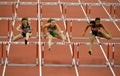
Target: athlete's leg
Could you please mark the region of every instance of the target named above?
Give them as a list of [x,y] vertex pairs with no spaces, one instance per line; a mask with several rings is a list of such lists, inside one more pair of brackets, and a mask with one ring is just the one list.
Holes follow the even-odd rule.
[[63,42],[66,40],[66,36],[64,34],[62,30],[61,32],[55,31],[57,32],[57,36],[56,37],[63,40]]
[[32,34],[33,33],[26,33],[25,42],[26,45],[28,41],[28,40]]
[[53,39],[52,35],[49,35],[48,38],[48,47],[50,50],[52,43],[52,37]]
[[111,36],[108,34],[103,33],[99,31],[98,36],[101,37],[108,39],[111,39]]
[[94,36],[91,32],[90,35],[90,39],[89,50],[89,54],[92,55],[92,51],[93,43],[95,38],[95,34]]
[[17,35],[13,37],[13,41],[16,41],[24,37],[20,34],[18,35]]
[[25,39],[27,40],[31,37],[32,33],[26,33],[26,35]]

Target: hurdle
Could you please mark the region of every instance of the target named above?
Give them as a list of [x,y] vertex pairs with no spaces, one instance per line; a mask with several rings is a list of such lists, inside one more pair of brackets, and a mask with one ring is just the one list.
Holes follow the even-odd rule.
[[[53,64],[49,63],[45,63],[44,59],[45,60],[44,58],[45,56],[44,50],[45,52],[45,47],[43,46],[48,45],[48,42],[41,42],[42,44],[42,48],[41,46],[42,52],[42,66],[52,66],[57,67],[55,66],[68,67],[72,67],[73,65],[73,59],[71,63],[72,64],[68,64],[64,63],[62,64],[56,63],[51,63]],[[52,42],[52,45],[64,45],[62,46],[67,45],[69,46],[70,44],[72,47],[73,51],[74,50],[74,45],[72,42]],[[73,52],[72,59],[74,58],[74,51]],[[51,50],[52,52],[52,47]]]
[[[76,57],[76,63],[78,67],[107,67],[108,65],[107,64],[107,60],[106,63],[102,64],[81,64],[79,60],[80,56],[80,46],[83,45],[89,45],[91,43],[87,42],[80,42],[79,44],[78,42],[76,46],[77,50],[76,48],[77,54],[76,53],[77,57],[76,55],[77,59]],[[107,48],[106,47],[107,52],[106,50],[108,60],[109,58],[109,45],[112,45],[112,43],[99,43],[96,42],[92,44],[97,46],[101,45],[105,45]]]
[[0,61],[0,65],[3,65],[4,63],[4,58],[3,54],[4,48],[3,49],[4,46],[2,42],[1,44],[1,56]]
[[115,46],[120,46],[120,43],[112,43],[112,58],[111,65],[114,67],[118,67],[119,69],[120,65],[120,64],[116,64],[115,61]]
[[38,46],[39,42],[28,42],[28,45],[36,45],[36,63],[35,64],[31,64],[27,63],[28,64],[21,63],[23,64],[15,63],[9,63],[10,61],[9,60],[9,56],[8,49],[9,51],[8,46],[9,44],[22,45],[25,43],[23,42],[0,42],[1,45],[2,43],[2,64],[3,62],[3,44],[6,45],[6,51],[7,65],[10,66],[37,66],[38,64]]
[[7,19],[8,18],[4,19],[0,18],[0,21],[5,20],[7,21],[7,28],[8,26],[7,30],[8,30],[7,36],[0,36],[0,38],[9,38],[10,36],[10,19],[9,18]]

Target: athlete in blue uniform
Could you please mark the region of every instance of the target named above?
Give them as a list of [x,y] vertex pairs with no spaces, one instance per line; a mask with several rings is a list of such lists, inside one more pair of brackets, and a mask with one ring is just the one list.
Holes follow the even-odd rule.
[[31,31],[31,27],[28,21],[28,18],[24,17],[23,17],[21,21],[21,25],[20,23],[18,27],[17,25],[17,28],[16,28],[18,32],[19,30],[20,34],[14,37],[13,36],[13,41],[16,41],[22,38],[25,38],[25,44],[27,44],[28,40],[32,34]]
[[63,40],[63,43],[66,39],[66,38],[63,33],[59,26],[54,19],[50,19],[46,22],[48,23],[44,25],[43,28],[43,32],[48,38],[48,45],[50,49],[51,45],[52,39],[53,37],[58,38]]
[[[89,27],[91,28],[90,35],[90,49],[88,53],[91,55],[92,55],[92,50],[93,42],[95,38],[95,36],[102,37],[107,39],[111,39],[111,35],[110,34],[105,27],[106,26],[102,26],[104,25],[100,23],[100,18],[96,18],[95,21],[90,21],[90,22],[86,27],[84,32],[83,35],[84,36],[86,32]],[[101,27],[105,32],[106,33],[102,33],[100,30]]]

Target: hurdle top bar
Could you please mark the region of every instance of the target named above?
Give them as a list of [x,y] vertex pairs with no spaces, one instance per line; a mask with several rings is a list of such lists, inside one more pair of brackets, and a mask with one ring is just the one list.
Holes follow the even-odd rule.
[[[73,20],[71,21],[87,21],[87,18],[64,18],[66,19],[60,18],[52,18],[55,19],[57,21],[65,20],[69,21]],[[120,19],[113,19],[105,18],[101,18],[101,21],[108,21],[106,22],[115,21],[120,21]],[[41,20],[45,21],[49,19],[50,18],[29,18],[29,20]],[[0,17],[0,20],[13,20],[14,18],[10,17]],[[21,20],[23,18],[16,18],[14,19],[17,20]],[[90,20],[94,20],[94,18],[90,18]]]
[[18,3],[18,4],[23,5],[38,5],[36,4],[45,5],[55,5],[62,4],[68,6],[75,6],[84,5],[97,6],[102,6],[100,5],[109,6],[120,6],[120,3],[92,3],[80,2],[82,3],[74,2],[38,2],[40,3],[36,2],[0,2],[0,5],[10,5]]
[[[52,42],[53,45],[72,45],[72,44],[76,45],[80,44],[78,45],[89,45],[89,42]],[[92,44],[97,45],[120,45],[120,43],[106,43],[108,42],[100,43],[95,42]],[[0,42],[0,44],[26,44],[23,42]],[[28,42],[28,44],[48,44],[48,42]]]

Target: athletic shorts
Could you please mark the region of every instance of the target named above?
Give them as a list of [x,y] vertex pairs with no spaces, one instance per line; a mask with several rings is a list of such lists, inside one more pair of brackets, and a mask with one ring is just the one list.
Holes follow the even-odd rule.
[[[21,35],[24,37],[26,37],[26,33],[22,32]],[[32,32],[27,32],[30,33]]]
[[57,32],[54,31],[50,33],[53,37],[56,37],[57,36]]
[[92,29],[91,33],[96,36],[98,36],[99,32],[100,31],[93,31]]

